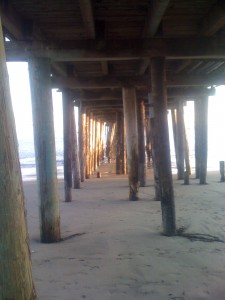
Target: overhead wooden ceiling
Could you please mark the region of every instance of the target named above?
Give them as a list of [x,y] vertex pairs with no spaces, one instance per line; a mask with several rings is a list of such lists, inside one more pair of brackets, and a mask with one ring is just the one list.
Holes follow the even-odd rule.
[[[150,88],[149,66],[151,57],[162,55],[166,57],[168,96],[172,97],[171,88],[177,88],[180,94],[181,87],[185,96],[189,92],[191,96],[198,94],[200,89],[205,92],[207,86],[225,84],[225,2],[221,0],[91,0],[1,0],[0,11],[5,34],[10,38],[10,42],[6,42],[7,60],[27,60],[36,55],[51,58],[53,81],[53,86],[61,88],[67,87],[75,90],[75,96],[81,100],[96,103],[105,99],[110,107],[110,100],[121,99],[121,88],[125,82],[129,81],[137,86],[139,97],[146,95]],[[91,98],[90,89],[95,96]]]

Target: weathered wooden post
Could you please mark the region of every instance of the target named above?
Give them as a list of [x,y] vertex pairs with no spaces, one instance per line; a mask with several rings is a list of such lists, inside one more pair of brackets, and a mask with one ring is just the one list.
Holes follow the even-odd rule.
[[[148,167],[149,169],[151,165],[152,155],[152,144],[151,140],[152,140],[151,136],[151,132],[150,119],[148,116],[146,119],[146,147],[147,161]],[[150,108],[149,109],[150,111]]]
[[195,118],[195,175],[196,179],[199,179],[200,169],[200,132],[200,126],[201,110],[200,103],[197,98],[194,102]]
[[155,134],[154,142],[155,156],[157,163],[159,175],[160,195],[161,204],[162,210],[162,214],[163,234],[170,236],[174,235],[176,231],[175,218],[175,210],[172,177],[170,156],[169,135],[168,131],[167,110],[166,78],[165,67],[165,58],[161,57],[156,57],[151,60],[151,64],[150,68],[151,72],[152,96],[154,106]]
[[184,179],[184,118],[183,105],[183,101],[179,100],[177,104],[177,131],[176,129],[177,135],[177,171],[178,171],[177,175],[177,179]]
[[124,125],[122,113],[121,112],[117,112],[116,117],[116,174],[123,174],[123,159],[124,155],[123,135],[123,129]]
[[133,201],[138,200],[138,190],[139,186],[138,173],[138,141],[137,118],[137,105],[135,87],[123,87],[123,102],[124,114],[126,129],[126,135],[127,157],[128,170],[129,186],[129,200]]
[[71,129],[72,139],[71,137],[72,143],[72,172],[73,188],[76,189],[80,189],[81,185],[81,178],[80,169],[81,171],[80,165],[78,149],[77,136],[76,123],[75,119],[75,115],[73,103],[71,100],[71,111],[70,109],[71,117]]
[[199,98],[200,112],[200,126],[199,131],[200,129],[199,138],[199,149],[200,153],[199,158],[199,183],[202,184],[206,184],[207,167],[207,163],[208,143],[207,135],[208,129],[208,96],[203,96]]
[[59,204],[57,186],[56,152],[55,146],[52,97],[50,71],[50,62],[48,59],[40,58],[33,58],[29,63],[29,69],[33,117],[34,139],[36,163],[37,176],[39,195],[40,236],[42,242],[57,242],[60,238],[60,227]]
[[177,110],[174,108],[172,108],[171,111],[172,123],[173,131],[174,145],[175,153],[176,161],[176,165],[178,165],[178,150],[177,133]]
[[26,214],[24,202],[24,197],[18,151],[18,146],[15,127],[15,123],[13,114],[5,55],[4,43],[1,22],[0,20],[0,87],[0,176],[0,240],[0,299],[36,299],[35,291],[32,279],[30,254],[29,245],[29,240],[26,221]]
[[65,202],[71,202],[72,200],[72,122],[71,118],[72,100],[71,96],[70,91],[65,89],[62,94],[63,96],[63,131],[64,153],[64,182],[65,198]]
[[90,175],[92,174],[93,168],[93,113],[90,113],[89,126],[89,152],[90,150],[89,154],[89,158],[90,170]]
[[159,171],[158,162],[156,158],[155,153],[157,150],[157,148],[155,148],[156,141],[155,141],[157,137],[157,131],[155,125],[155,119],[154,112],[152,95],[149,92],[148,97],[148,101],[150,106],[149,108],[150,134],[151,145],[153,166],[154,174],[154,178],[155,196],[155,201],[159,201],[161,200],[161,196],[159,178]]
[[225,162],[224,161],[220,161],[220,173],[221,177],[220,182],[225,182],[224,170]]
[[191,175],[191,169],[189,155],[189,146],[187,134],[186,129],[185,123],[184,125],[184,152],[185,166],[184,179],[184,183],[185,185],[189,185],[189,175]]
[[143,187],[146,185],[146,168],[145,149],[145,136],[144,132],[145,126],[145,105],[143,100],[138,100],[137,103],[137,116],[138,124],[138,139],[139,167],[139,176],[140,186]]
[[90,179],[90,114],[87,110],[86,112],[86,126],[85,130],[86,134],[86,160],[85,177],[86,179]]
[[79,146],[79,152],[80,170],[80,178],[81,182],[84,182],[85,172],[85,168],[84,164],[85,160],[85,149],[86,137],[85,130],[86,114],[85,112],[82,104],[80,104],[79,111],[78,122],[79,120],[79,130],[78,134]]

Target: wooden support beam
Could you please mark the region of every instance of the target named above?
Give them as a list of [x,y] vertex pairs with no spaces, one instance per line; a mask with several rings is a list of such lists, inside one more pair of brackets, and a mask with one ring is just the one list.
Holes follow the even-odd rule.
[[66,66],[62,63],[58,62],[51,62],[51,66],[53,70],[53,71],[56,75],[57,76],[67,77],[68,73],[67,75],[67,70]]
[[80,170],[81,178],[81,182],[84,182],[85,175],[85,171],[86,165],[85,167],[86,155],[86,108],[84,108],[81,104],[79,111],[79,152],[80,162],[80,166],[81,172]]
[[3,1],[6,3],[0,5],[0,13],[3,27],[4,27],[9,35],[9,37],[12,37],[19,40],[24,39],[23,32],[22,20],[18,15],[8,3],[8,1]]
[[91,1],[92,0],[79,0],[80,10],[81,8],[81,13],[84,25],[86,31],[87,37],[91,39],[95,39],[95,28],[93,12]]
[[177,179],[184,179],[184,118],[183,103],[182,101],[178,101],[177,106],[177,115],[176,113],[177,120],[176,124],[177,126],[176,130],[177,136],[177,171],[178,171],[177,175]]
[[200,124],[201,108],[198,99],[196,99],[196,100],[194,103],[195,121],[195,178],[197,179],[199,178],[200,170],[200,143],[199,145],[200,139]]
[[69,90],[63,90],[63,102],[62,100],[63,106],[63,132],[64,154],[64,184],[65,198],[65,202],[71,202],[72,200],[72,123],[71,116],[72,102],[71,95]]
[[152,0],[150,3],[149,7],[148,14],[144,30],[143,31],[143,36],[144,38],[149,37],[153,37],[156,33],[162,20],[162,18],[170,2],[170,0]]
[[80,189],[81,185],[80,183],[81,181],[80,163],[78,147],[77,136],[76,124],[74,108],[72,101],[71,102],[71,107],[70,111],[71,115],[71,129],[72,139],[71,137],[72,145],[72,172],[73,188],[76,189]]
[[86,113],[86,124],[85,128],[86,140],[86,157],[85,174],[85,178],[88,179],[90,178],[90,114],[87,110]]
[[60,237],[60,224],[58,191],[57,190],[57,180],[56,157],[53,115],[52,95],[50,77],[50,62],[48,59],[36,58],[29,61],[29,69],[31,92],[32,106],[34,133],[35,154],[36,160],[37,178],[39,190],[40,227],[41,233],[40,232],[41,241],[46,243],[59,241]]
[[210,10],[207,16],[205,17],[204,17],[202,25],[200,29],[201,33],[202,34],[206,36],[211,36],[213,35],[221,29],[225,24],[225,5],[224,1],[220,1],[222,0],[218,1],[215,4]]
[[155,157],[157,161],[159,179],[161,202],[162,213],[163,233],[166,235],[171,236],[176,233],[175,216],[175,210],[172,177],[170,156],[169,135],[168,131],[167,112],[166,88],[165,59],[160,57],[151,60],[152,98],[154,105],[155,127],[157,134],[154,145],[155,151]]
[[108,62],[106,61],[102,61],[101,64],[102,73],[105,75],[108,75],[109,73]]
[[144,75],[144,74],[149,66],[150,60],[148,59],[143,59],[145,60],[141,60],[140,65],[139,64],[137,75]]
[[65,62],[87,61],[88,62],[111,61],[147,59],[156,57],[159,55],[163,55],[167,60],[202,59],[225,59],[225,54],[224,50],[225,46],[225,39],[218,37],[202,37],[192,38],[153,38],[145,40],[123,40],[101,41],[94,41],[91,43],[86,41],[76,42],[68,49],[67,49],[65,44],[64,48],[57,46],[47,45],[31,45],[20,43],[15,44],[7,43],[6,47],[7,61],[26,61],[31,57],[35,56],[49,58],[54,61]]
[[200,117],[199,123],[200,121],[199,128],[199,154],[200,152],[199,159],[199,183],[202,184],[206,184],[207,168],[207,163],[208,143],[207,135],[208,129],[208,98],[206,97],[202,97],[198,98],[200,109],[200,113],[199,117]]
[[118,112],[116,115],[116,174],[124,174],[124,121],[122,112]]
[[[52,78],[52,88],[68,88],[76,90],[79,89],[95,89],[118,88],[122,88],[124,83],[128,82],[138,88],[147,88],[147,77],[145,76],[118,77],[117,77],[111,76],[95,78],[79,78],[67,77],[69,78],[61,77],[56,77]],[[225,78],[219,75],[215,75],[213,76],[209,74],[205,74],[203,75],[172,75],[168,78],[166,83],[167,87],[206,87],[216,85],[225,85]],[[169,94],[170,97],[174,96]]]
[[26,219],[26,211],[21,172],[19,160],[18,145],[16,133],[16,129],[11,100],[4,46],[4,40],[2,31],[1,20],[0,21],[0,83],[1,87],[0,92],[0,164],[1,168],[0,175],[0,210],[1,214],[0,221],[0,226],[1,230],[0,237],[0,258],[1,262],[0,281],[0,294],[1,299],[36,299],[35,290],[32,279],[31,262],[31,258],[29,246],[29,240]]
[[136,99],[135,88],[125,87],[123,89],[123,96],[124,114],[126,130],[126,134],[127,156],[128,174],[129,180],[129,200],[133,201],[138,200],[138,190],[139,186],[138,171],[138,140],[137,117],[137,104]]
[[146,185],[146,169],[145,150],[145,105],[144,101],[140,99],[138,99],[137,102],[137,115],[138,135],[138,143],[139,163],[139,176],[140,186],[143,187]]

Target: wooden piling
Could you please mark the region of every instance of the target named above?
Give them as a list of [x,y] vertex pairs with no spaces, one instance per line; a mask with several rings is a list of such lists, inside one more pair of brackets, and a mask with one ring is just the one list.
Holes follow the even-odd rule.
[[60,228],[59,205],[57,180],[56,157],[55,142],[53,116],[52,92],[51,88],[50,67],[50,63],[49,59],[39,58],[33,58],[29,63],[29,69],[33,117],[34,139],[36,163],[37,177],[39,196],[40,235],[41,241],[45,243],[58,241],[60,238]]
[[116,119],[116,174],[123,174],[123,159],[124,155],[123,150],[124,152],[123,137],[123,125],[124,127],[123,117],[121,112],[117,112]]
[[176,128],[177,136],[177,175],[177,179],[184,179],[184,120],[183,103],[182,101],[178,101],[177,106],[177,130]]
[[200,124],[201,112],[200,101],[197,100],[199,99],[195,99],[194,103],[195,117],[195,178],[198,179],[199,179],[200,169],[200,142]]
[[76,189],[80,189],[81,185],[81,176],[80,169],[81,171],[80,165],[78,149],[77,136],[76,124],[75,115],[73,104],[71,101],[72,105],[71,106],[71,125],[72,143],[72,176],[73,188]]
[[160,57],[156,57],[151,60],[151,64],[150,68],[151,72],[152,96],[154,106],[155,126],[155,131],[156,133],[154,141],[155,156],[157,163],[159,174],[160,196],[161,199],[162,215],[163,233],[166,235],[171,236],[176,233],[175,217],[175,210],[172,177],[170,155],[169,137],[167,115],[167,104],[166,83],[165,62],[165,58]]
[[178,151],[177,134],[177,110],[174,108],[172,108],[171,111],[172,122],[173,132],[174,145],[175,153],[176,161],[176,165],[178,165],[178,159],[177,155]]
[[72,200],[72,122],[71,117],[72,101],[70,91],[65,89],[62,94],[63,96],[63,132],[64,154],[64,186],[65,198],[65,202],[71,202]]
[[32,279],[31,264],[31,260],[29,246],[29,240],[26,219],[26,213],[24,201],[24,196],[18,150],[18,145],[10,93],[4,46],[4,39],[2,31],[1,20],[0,21],[0,87],[0,176],[0,210],[1,214],[0,221],[0,259],[1,263],[0,278],[0,295],[1,299],[36,299],[35,291]]
[[225,162],[223,161],[218,162],[220,163],[220,176],[221,174],[220,182],[225,182],[225,178],[224,173]]
[[86,126],[85,130],[86,134],[86,160],[85,177],[86,179],[90,179],[90,114],[87,110],[86,112]]
[[139,99],[138,101],[137,99],[137,110],[138,138],[138,143],[139,163],[139,168],[138,172],[139,174],[139,178],[140,186],[143,187],[146,185],[146,168],[145,149],[145,106],[144,101]]
[[199,131],[200,129],[199,136],[199,153],[200,151],[199,160],[199,183],[202,184],[206,184],[207,168],[207,163],[208,143],[207,137],[208,127],[208,98],[207,96],[203,96],[198,99],[200,107],[200,126]]
[[79,129],[78,134],[79,152],[80,171],[80,178],[81,182],[84,182],[85,172],[85,168],[84,164],[85,160],[85,142],[86,144],[85,127],[86,115],[83,108],[83,107],[81,103],[80,106],[78,109],[78,117]]
[[123,87],[123,102],[124,114],[126,129],[126,135],[127,157],[128,170],[129,184],[129,200],[133,201],[138,200],[138,190],[139,186],[138,173],[138,142],[137,119],[137,105],[135,88],[131,87]]

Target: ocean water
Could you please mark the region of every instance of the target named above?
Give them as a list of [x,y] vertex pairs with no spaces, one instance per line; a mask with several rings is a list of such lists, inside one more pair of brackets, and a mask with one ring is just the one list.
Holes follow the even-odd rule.
[[[21,169],[23,180],[27,181],[28,180],[35,180],[36,178],[36,164],[35,159],[34,142],[31,138],[27,138],[25,139],[18,139],[19,153]],[[57,174],[58,178],[62,178],[63,176],[63,139],[61,138],[56,138],[55,142],[56,144],[56,156],[57,170]]]

